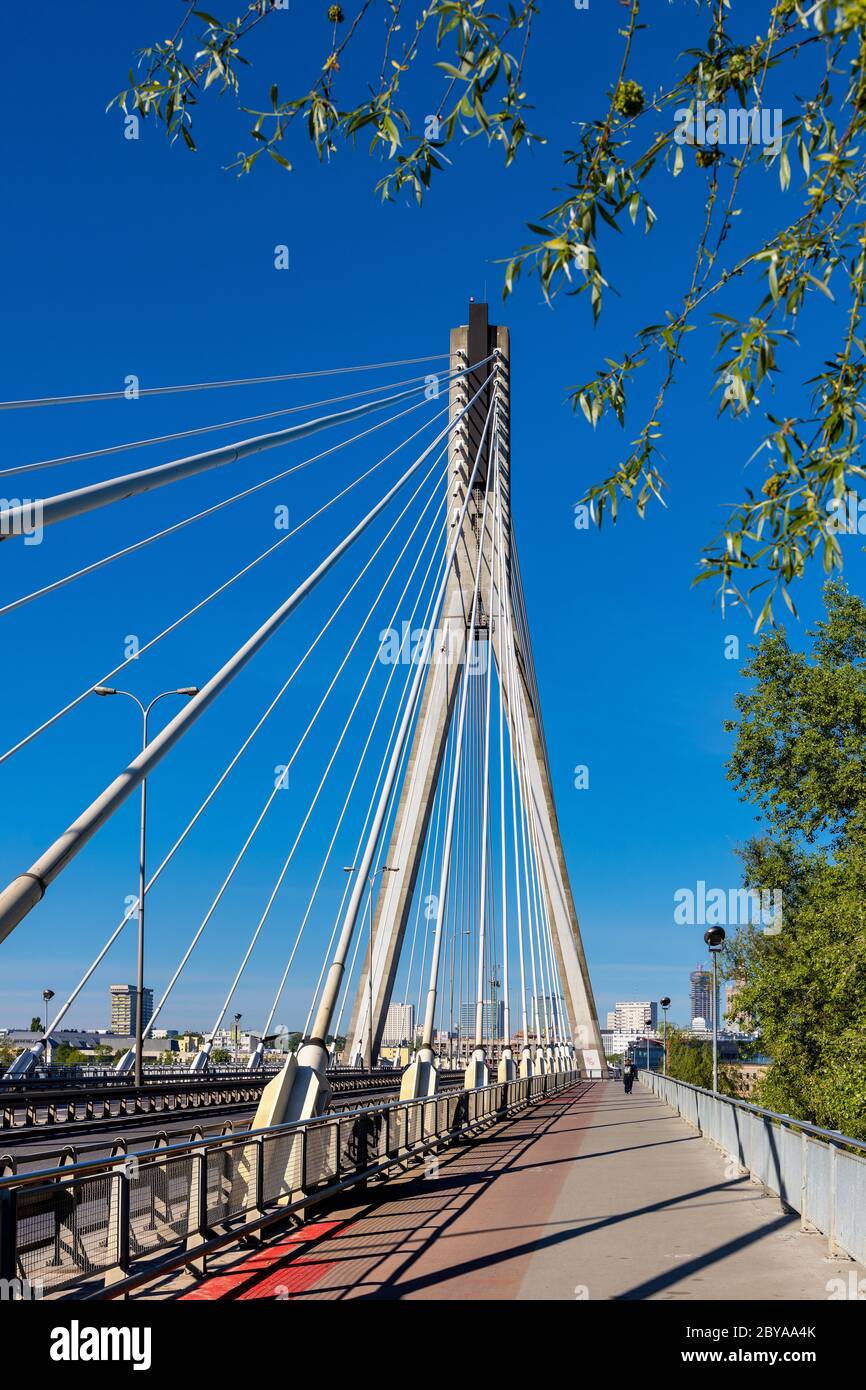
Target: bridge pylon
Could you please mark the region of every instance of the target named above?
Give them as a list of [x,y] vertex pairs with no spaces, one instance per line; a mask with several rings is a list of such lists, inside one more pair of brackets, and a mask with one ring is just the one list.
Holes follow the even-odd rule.
[[[497,416],[496,443],[501,484],[485,514],[482,504],[493,459],[493,433],[483,436],[489,393],[483,392],[450,438],[448,481],[453,520],[465,499],[468,479],[480,446],[479,465],[449,579],[436,645],[438,658],[429,667],[385,861],[402,867],[400,874],[383,876],[374,912],[371,991],[369,947],[365,954],[349,1027],[350,1056],[362,1051],[372,1036],[372,1056],[378,1056],[417,881],[451,725],[455,716],[462,664],[484,643],[489,658],[494,660],[508,714],[509,734],[515,756],[519,725],[525,748],[526,785],[522,789],[536,832],[540,886],[550,923],[553,951],[577,1048],[595,1052],[603,1068],[603,1054],[597,1016],[560,836],[513,535],[510,500],[510,338],[506,328],[489,324],[487,304],[469,303],[468,323],[451,330],[450,367],[453,374],[470,364],[486,364],[465,377],[453,377],[450,388],[450,419],[464,411],[493,365]],[[426,1094],[434,1080],[432,1038],[425,1038],[404,1088],[407,1095]],[[526,1075],[556,1068],[553,1056],[532,1058],[526,1038],[519,1068],[509,1046],[496,1073]],[[487,601],[489,579],[498,587],[496,539],[500,536],[507,602],[514,621],[498,622]],[[466,1070],[466,1085],[484,1084],[490,1077],[483,1046],[477,1046]],[[473,631],[471,620],[476,574],[481,572],[480,603]]]

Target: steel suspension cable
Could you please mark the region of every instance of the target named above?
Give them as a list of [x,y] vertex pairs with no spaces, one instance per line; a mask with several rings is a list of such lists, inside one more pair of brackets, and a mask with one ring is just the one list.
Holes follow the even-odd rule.
[[[247,386],[251,385],[279,383],[292,380],[309,379],[383,369],[440,360],[449,354],[439,353],[425,356],[378,363],[301,372],[228,379],[218,381],[145,388],[137,388],[138,397]],[[109,400],[129,399],[127,390],[4,401],[0,402],[0,410],[18,409]]]
[[[0,607],[0,617],[45,596],[118,560],[126,557],[195,523],[219,512],[358,442],[423,407],[426,402],[419,402],[298,463],[151,534],[80,568]],[[302,528],[295,528],[266,550],[249,565],[245,566],[199,604],[192,612],[196,611],[275,551]],[[447,407],[435,414],[374,466],[380,466],[419,435],[446,411]],[[338,500],[345,493],[339,493],[333,500]],[[154,638],[149,646],[161,638]],[[358,482],[369,474],[365,473]]]
[[459,423],[486,386],[485,382],[459,415],[454,418],[383,497],[215,674],[205,685],[109,786],[24,874],[19,875],[0,895],[0,940],[4,939],[45,894],[47,888],[157,764],[263,646],[390,503],[441,442]]
[[[300,667],[300,664],[283,685],[253,727],[211,788],[207,795],[181,833],[150,877],[145,886],[145,894],[149,893],[184,842],[205,810],[237,764],[284,694]],[[73,990],[52,1020],[46,1031],[46,1036],[57,1029],[71,1006],[80,994],[138,907],[137,895],[130,904],[121,920]],[[368,746],[378,718],[378,712],[374,719],[364,752]],[[265,1035],[276,1008],[276,1000],[273,1011],[264,1030]],[[304,656],[302,663],[313,649],[312,646]],[[307,912],[311,910],[313,899],[311,899]],[[360,763],[356,775],[356,779],[360,769]]]
[[[492,639],[492,623],[495,564],[494,545],[491,549],[487,612],[488,631],[483,743],[482,802],[481,827],[480,897],[478,938],[478,959],[475,1028],[475,1046],[479,1049],[483,1044],[484,955],[487,943],[485,937],[488,883],[488,862],[490,751],[492,681],[493,662],[490,646]],[[495,471],[494,497],[494,517],[499,504],[499,474]],[[486,532],[482,531],[479,540],[479,553],[483,555],[483,550]]]
[[118,453],[215,432],[222,429],[230,429],[287,415],[368,396],[384,389],[390,390],[420,382],[435,381],[438,386],[447,385],[455,374],[447,372],[441,375],[417,376],[338,396],[281,408],[253,415],[191,428],[144,439],[129,441],[100,448],[10,467],[0,470],[0,477],[24,474],[40,470],[103,457]]
[[[393,679],[398,668],[395,661],[389,674],[376,711],[371,722],[361,754],[357,761],[351,782],[299,928],[294,945],[280,982],[268,1017],[263,1030],[263,1035],[267,1035],[272,1022],[296,952],[314,904],[339,832],[349,807],[354,790],[359,778]],[[409,619],[410,627],[417,611],[435,559],[434,551],[424,575]],[[398,716],[411,680],[411,669],[398,700]],[[398,602],[398,607],[408,588],[422,554],[419,550],[419,555]],[[323,961],[323,972],[340,916],[337,916]],[[396,727],[396,719],[386,744],[387,750]],[[431,593],[428,609],[428,615],[434,598]],[[314,993],[314,998],[321,981],[321,974]],[[380,767],[379,778],[384,770]],[[368,818],[372,811],[368,807]]]
[[[328,1031],[355,926],[363,888],[363,880],[369,872],[396,773],[398,763],[419,698],[424,665],[429,658],[432,633],[427,630],[419,667],[414,679],[411,698],[403,717],[396,747],[391,758],[371,831],[337,944],[337,951],[331,965],[313,1025],[314,1041],[319,1041]],[[455,519],[454,534],[449,548],[448,563],[440,589],[439,604],[443,601],[448,579],[448,571],[453,564],[490,420],[488,411],[459,518]],[[452,428],[463,419],[479,394],[487,386],[487,381],[452,422]]]
[[[282,777],[275,784],[212,901],[176,971],[152,1015],[146,1031],[151,1031],[171,992],[211,919],[281,789]],[[319,715],[371,617],[380,598],[395,571],[401,552],[373,605],[369,608],[353,640],[284,768],[283,776],[287,775],[315,724]],[[368,570],[438,464],[437,458],[358,574],[325,626],[314,641],[316,645]]]
[[[433,945],[422,1045],[429,1048],[432,1044],[437,996],[438,974],[441,952],[441,931],[445,904],[447,900],[449,874],[457,788],[457,776],[453,780],[450,794],[437,911],[437,919]],[[457,729],[456,756],[456,772],[459,777],[468,693],[468,663],[464,662],[464,668]],[[474,633],[477,618],[478,600],[481,572],[481,553],[480,549],[476,569],[469,629],[470,634]],[[490,486],[490,472],[486,477],[481,526],[481,535],[485,532]],[[467,486],[467,499],[471,489]]]
[[[378,653],[370,665],[341,731],[294,840],[284,861],[219,1014],[207,1038],[212,1041],[230,1004],[257,941],[269,915],[312,814],[378,662]],[[387,588],[434,499],[435,493],[431,493],[407,538],[355,638],[349,648],[320,705],[320,709],[348,661],[367,624]],[[437,527],[437,519],[443,505],[441,501],[419,552],[419,560]],[[397,520],[401,519],[433,472],[431,468]],[[292,766],[296,753],[286,768]],[[268,801],[273,801],[276,789]],[[315,715],[309,727],[315,723]]]
[[[400,722],[411,697],[414,674],[410,667],[404,687],[397,702],[397,708],[386,743],[384,755],[373,789],[364,821],[353,858],[353,862],[357,861],[362,849],[378,791],[385,775],[385,770],[396,743]],[[308,1030],[315,1004],[350,888],[350,883],[347,879],[328,943],[323,954],[321,969],[312,996],[312,1000],[305,1024],[305,1034]],[[446,568],[446,560],[443,556],[425,616],[425,630],[433,612],[442,577]],[[314,899],[326,867],[326,856],[305,914],[305,920],[311,910]],[[377,719],[396,670],[396,663],[389,676],[377,713]],[[334,840],[348,806],[348,800],[344,807],[328,852],[332,849]],[[352,782],[353,788],[360,768]]]

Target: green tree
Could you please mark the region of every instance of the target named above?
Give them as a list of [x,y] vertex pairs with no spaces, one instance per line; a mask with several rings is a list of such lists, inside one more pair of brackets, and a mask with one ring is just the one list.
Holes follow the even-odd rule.
[[61,1043],[52,1051],[52,1064],[61,1067],[70,1067],[82,1065],[88,1060],[83,1052],[65,1043]]
[[233,1060],[231,1052],[224,1048],[215,1048],[211,1055],[211,1061],[216,1065],[227,1064]]
[[754,927],[740,930],[728,947],[728,973],[744,982],[737,992],[737,1012],[757,1019],[773,1064],[758,1089],[761,1104],[858,1137],[866,1137],[866,827],[866,606],[837,580],[825,585],[826,618],[815,625],[808,654],[792,649],[783,630],[765,634],[743,672],[755,685],[736,699],[739,718],[727,725],[737,736],[728,772],[743,797],[756,805],[769,833],[753,838],[742,850],[746,885],[756,890],[781,890],[783,898],[780,932]]
[[[706,1089],[713,1089],[712,1042],[695,1037],[684,1030],[668,1025],[668,1055],[667,1074],[676,1079]],[[718,1070],[718,1087],[721,1094],[736,1095],[738,1090],[735,1068],[720,1064]]]
[[[720,412],[733,421],[751,420],[747,450],[766,470],[733,504],[718,536],[705,545],[697,580],[714,580],[722,601],[751,603],[762,586],[756,628],[772,617],[776,593],[794,610],[789,587],[817,552],[828,571],[843,564],[834,508],[863,477],[859,456],[866,368],[863,315],[866,292],[866,165],[859,153],[866,137],[866,0],[678,0],[700,29],[697,45],[664,53],[653,34],[654,6],[626,0],[620,26],[608,49],[592,56],[610,69],[607,102],[592,119],[578,123],[575,144],[561,153],[565,180],[552,205],[526,222],[532,239],[520,249],[502,248],[505,295],[523,273],[536,277],[546,298],[583,295],[595,322],[615,279],[618,232],[624,258],[634,258],[630,236],[669,237],[661,254],[684,267],[681,294],[658,304],[653,323],[631,325],[618,350],[589,380],[570,388],[571,401],[593,428],[609,415],[632,435],[609,474],[587,483],[583,500],[598,523],[628,502],[642,515],[653,499],[663,500],[663,422],[676,375],[689,355],[707,363]],[[231,168],[248,175],[265,154],[285,171],[293,168],[284,151],[308,138],[320,159],[361,136],[387,167],[377,189],[386,200],[407,193],[420,203],[452,161],[444,151],[456,140],[478,139],[503,155],[506,170],[525,147],[546,137],[529,129],[531,85],[543,86],[543,69],[533,62],[533,26],[542,6],[532,0],[502,6],[494,0],[355,0],[354,4],[321,6],[321,46],[298,55],[311,76],[287,93],[268,39],[285,16],[273,0],[249,0],[239,16],[224,20],[188,5],[174,34],[141,50],[138,69],[109,105],[162,124],[169,137],[194,151],[200,106],[220,95],[234,99],[250,136]],[[810,375],[784,417],[770,410],[773,382],[808,326],[815,296],[838,304]],[[678,215],[659,221],[651,204],[663,182],[677,179]],[[711,112],[733,109],[747,116],[736,138],[724,140]],[[649,376],[649,405],[632,425],[635,386]],[[754,177],[767,176],[759,217],[749,218]],[[786,112],[784,125],[764,136],[761,110]],[[699,228],[691,248],[682,242],[693,211]],[[271,69],[261,80],[251,66],[256,58]],[[380,21],[381,46],[369,32]],[[763,421],[756,448],[754,418]]]
[[30,1031],[42,1033],[43,1032],[44,1024],[43,1020],[38,1016],[32,1016],[30,1024]]

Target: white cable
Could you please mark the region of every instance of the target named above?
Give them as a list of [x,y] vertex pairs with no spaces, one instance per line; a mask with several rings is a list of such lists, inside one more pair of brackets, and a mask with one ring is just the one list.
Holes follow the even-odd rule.
[[[17,753],[91,695],[95,686],[105,684],[133,661],[137,661],[149,650],[165,637],[169,635],[214,599],[218,597],[230,587],[302,530],[345,496],[420,434],[445,411],[434,414],[431,421],[427,421],[403,441],[320,507],[282,537],[237,571],[146,643],[138,648],[135,654],[128,657],[99,679],[88,686],[69,702],[26,736],[0,755],[0,764]],[[276,481],[285,474],[273,477],[247,491],[250,492]],[[353,443],[382,425],[378,424],[345,443]],[[332,449],[306,462],[310,463],[335,451]],[[307,464],[299,464],[286,472],[292,472]],[[231,498],[218,506],[227,505],[237,498]],[[404,410],[401,415],[410,413]],[[344,446],[337,444],[336,449]],[[9,607],[16,606],[19,601]],[[121,554],[129,552],[117,552]]]
[[[394,751],[406,710],[412,703],[415,672],[410,667],[386,743],[383,761],[370,797],[367,811],[352,861],[356,863],[361,853],[380,787],[386,774],[386,769]],[[347,878],[328,943],[323,954],[321,967],[312,996],[312,1000],[305,1023],[304,1034],[308,1033],[319,992],[328,964],[330,953],[351,886],[351,881]],[[425,622],[429,621],[447,562],[443,557],[427,610]],[[386,692],[393,674],[393,670],[386,685]],[[307,911],[312,907],[312,898]]]
[[[263,1030],[263,1036],[268,1036],[291,966],[325,873],[339,832],[349,807],[354,790],[359,778],[393,679],[398,669],[395,661],[390,671],[377,708],[372,720],[351,781],[297,934],[295,943],[281,979]],[[409,619],[410,627],[417,611],[435,559],[435,548],[424,575]],[[423,552],[423,546],[398,601],[392,623],[396,621],[397,609],[405,596]],[[411,670],[407,675],[403,692],[398,701],[398,712],[385,747],[390,744],[405,694],[411,678]],[[335,920],[330,941],[323,958],[322,974],[327,962],[327,957],[339,920],[339,915]],[[383,776],[383,767],[380,766],[379,777]],[[368,817],[372,812],[368,803]],[[321,981],[321,974],[314,995]],[[344,891],[348,892],[348,880]]]
[[0,894],[0,940],[4,939],[43,898],[47,889],[192,726],[317,587],[348,550],[358,541],[439,445],[451,433],[487,386],[483,383],[467,405],[440,433],[376,504],[341,540],[252,634],[152,740],[27,870],[17,875]]
[[[483,1046],[484,955],[486,944],[487,893],[488,889],[488,841],[490,748],[492,680],[493,663],[491,649],[494,578],[495,574],[495,538],[491,533],[491,550],[487,613],[488,627],[483,749],[481,836],[477,983],[475,1027],[475,1046]],[[483,556],[486,533],[482,528],[479,539],[479,565]],[[499,496],[499,478],[497,472],[494,489],[494,510]],[[472,640],[477,643],[477,637],[473,631]]]
[[[504,739],[504,700],[501,674],[498,683],[499,785],[501,884],[500,888],[502,919],[503,967],[503,994],[504,1000],[502,1041],[504,1046],[511,1046],[511,1024],[507,892],[505,772]],[[503,643],[502,604],[503,570],[502,545],[502,511],[501,464],[499,446],[499,435],[498,430],[495,437],[495,463],[497,480],[499,487],[499,506],[497,512],[496,565],[497,581],[497,617],[499,629],[499,643]],[[493,616],[491,611],[490,619],[491,627],[489,659],[493,663],[492,627]]]
[[[290,677],[283,685],[239,747],[181,833],[152,874],[145,886],[145,894],[149,893],[184,842],[193,828],[279,702],[300,667],[314,648],[310,647]],[[52,1020],[46,1036],[56,1029],[116,940],[131,917],[137,911],[138,901],[137,895],[101,950]]]
[[[369,682],[378,664],[378,652],[370,664],[297,833],[281,868],[218,1017],[207,1037],[212,1041],[229,1006],[261,932],[264,927],[301,839],[310,819]],[[433,500],[435,493],[431,493],[383,583],[308,727],[312,727],[323,705],[347,663],[369,621],[383,596]],[[383,540],[383,545],[427,482],[442,456],[441,452]],[[441,502],[419,553],[423,553],[436,525]],[[291,767],[298,749],[285,769]],[[271,802],[276,794],[276,790],[271,795]]]
[[[331,963],[312,1027],[315,1037],[308,1040],[311,1045],[318,1045],[329,1030],[356,924],[364,886],[382,830],[384,819],[411,722],[417,711],[424,667],[430,655],[432,632],[427,630],[409,701],[401,723],[397,742],[391,756],[373,822],[343,922],[334,958]],[[444,601],[450,568],[453,564],[489,425],[490,414],[488,410],[475,459],[468,481],[463,505],[454,522],[454,534],[449,547],[447,565],[438,599],[439,605]],[[451,423],[452,429],[464,418],[493,375],[492,373]]]
[[[422,1040],[423,1047],[431,1047],[434,1031],[439,966],[441,955],[441,940],[444,909],[447,899],[457,788],[461,762],[468,695],[468,662],[464,659],[456,740],[455,769],[449,799],[443,857],[440,875],[439,897],[433,944]],[[475,630],[481,572],[481,547],[475,572],[473,599],[469,623],[467,644]],[[489,470],[486,479],[481,525],[481,536],[485,531],[490,485]],[[485,431],[490,418],[489,411]]]
[[[425,362],[440,360],[448,354],[440,353],[427,356],[380,363],[247,378],[139,389],[136,394],[141,397],[155,395],[273,383],[376,370]],[[127,398],[127,390],[16,400],[0,402],[0,410],[4,410]]]
[[[212,901],[176,971],[153,1013],[145,1032],[151,1031],[175,984],[229,886],[282,786],[282,779],[278,779],[275,784]],[[398,515],[350,586],[323,628],[319,632],[304,657],[304,662],[321,639],[366,573],[438,463],[438,458]],[[367,613],[351,644],[286,764],[283,776],[288,774],[353,651],[373,613],[372,607]],[[293,679],[300,667],[301,662],[289,679]]]
[[[129,441],[105,447],[14,466],[0,471],[0,477],[16,475],[93,459],[131,450],[193,437],[223,429],[230,429],[329,405],[337,404],[373,394],[383,389],[382,384],[360,391],[238,418],[138,440]],[[390,383],[384,389],[390,390],[422,381],[435,380],[439,386],[449,384],[453,375],[446,373],[441,376],[434,374],[430,377],[413,377]]]
[[0,542],[24,534],[32,528],[34,511],[38,513],[40,528],[61,523],[137,496],[196,477],[207,471],[233,464],[267,450],[298,442],[312,434],[347,423],[416,394],[420,388],[414,387],[344,410],[206,451],[145,468],[34,501],[23,502],[0,509]]

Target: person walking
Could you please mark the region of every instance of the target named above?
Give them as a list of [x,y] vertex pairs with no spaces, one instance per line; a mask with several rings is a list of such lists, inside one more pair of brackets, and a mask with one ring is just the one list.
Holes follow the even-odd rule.
[[623,1070],[623,1080],[625,1095],[631,1094],[635,1073],[635,1069],[631,1063],[625,1062]]

